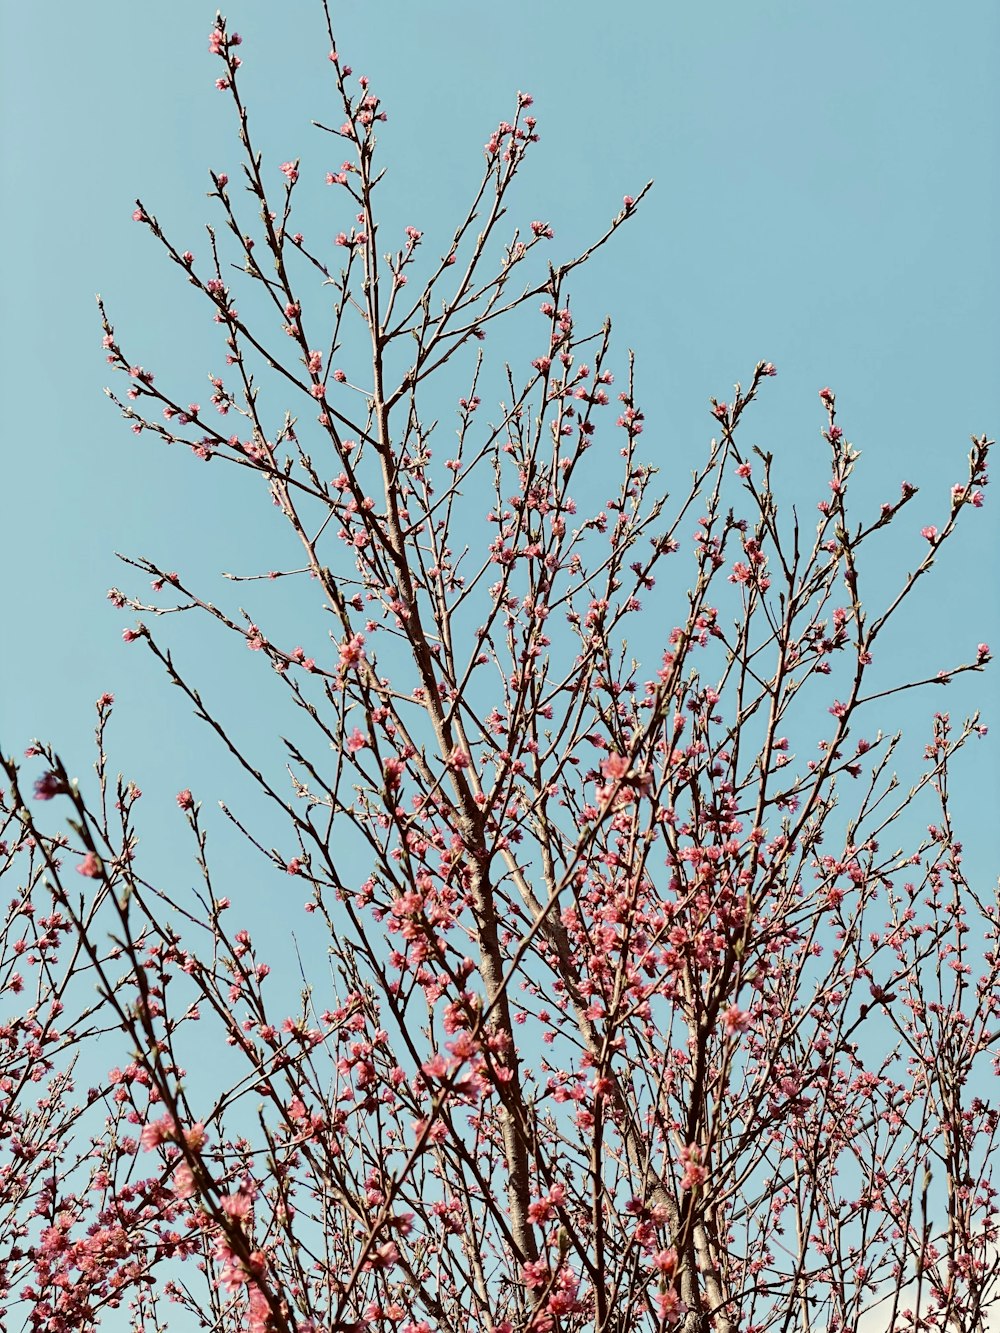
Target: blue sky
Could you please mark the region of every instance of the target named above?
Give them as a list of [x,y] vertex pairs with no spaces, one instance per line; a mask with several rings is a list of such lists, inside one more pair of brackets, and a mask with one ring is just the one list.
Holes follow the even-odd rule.
[[[576,308],[595,321],[612,314],[620,349],[635,347],[649,445],[673,492],[681,492],[712,431],[706,404],[767,358],[780,368],[748,429],[775,456],[787,495],[814,502],[823,450],[817,388],[835,387],[843,426],[863,455],[855,492],[874,505],[896,495],[903,477],[922,488],[887,560],[886,578],[921,558],[920,526],[940,520],[948,487],[962,476],[970,432],[996,433],[1000,317],[997,313],[998,97],[995,73],[1000,11],[986,0],[958,5],[723,1],[709,5],[486,4],[350,0],[335,7],[340,49],[381,95],[391,117],[382,135],[389,207],[431,234],[452,226],[480,170],[482,143],[522,89],[535,95],[542,139],[521,185],[525,215],[552,221],[559,255],[580,247],[651,176],[657,183],[638,217],[573,285]],[[74,772],[89,766],[93,700],[107,689],[119,698],[112,757],[150,796],[148,844],[170,864],[174,837],[154,814],[196,779],[206,800],[230,794],[234,772],[146,658],[121,643],[122,618],[104,600],[110,585],[142,586],[122,573],[113,551],[147,555],[210,585],[220,570],[257,567],[271,518],[221,470],[132,437],[100,392],[107,381],[93,296],[101,291],[134,357],[200,392],[214,355],[210,329],[131,212],[139,195],[178,240],[202,249],[208,167],[232,171],[238,160],[227,99],[212,87],[217,70],[206,48],[215,8],[196,0],[154,6],[107,0],[95,6],[5,6],[1,15],[5,297],[0,359],[6,452],[0,514],[6,545],[0,743],[18,749],[36,734],[57,740]],[[328,113],[327,44],[312,0],[234,0],[227,17],[244,36],[245,86],[261,148],[274,166],[317,142],[308,120]],[[905,628],[899,651],[935,668],[1000,638],[997,524],[991,508],[973,518]],[[957,789],[971,862],[992,879],[997,863],[997,742],[993,736],[970,752]],[[194,675],[223,689],[247,735],[259,724],[260,677],[216,660],[192,629],[177,628]],[[993,675],[907,700],[905,717],[921,744],[934,708],[963,714],[979,703],[1000,736]]]

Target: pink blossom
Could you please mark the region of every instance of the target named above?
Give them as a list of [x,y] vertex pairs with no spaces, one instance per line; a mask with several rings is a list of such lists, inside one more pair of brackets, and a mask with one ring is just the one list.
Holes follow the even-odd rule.
[[364,637],[356,633],[352,638],[341,644],[339,651],[340,663],[342,667],[357,666],[364,658]]
[[921,529],[921,535],[932,545],[936,544],[938,537],[938,530],[936,526],[930,525]]
[[102,867],[100,861],[93,851],[89,851],[84,858],[76,867],[76,871],[84,877],[93,878],[100,878],[102,871]]
[[601,773],[609,782],[625,778],[629,768],[629,762],[627,757],[619,754],[612,754],[601,761]]
[[684,1167],[684,1171],[680,1181],[681,1190],[689,1190],[694,1189],[704,1183],[708,1176],[707,1168],[702,1164],[700,1147],[694,1144],[690,1144],[681,1149],[680,1156],[681,1163]]
[[652,1299],[660,1318],[666,1326],[679,1325],[688,1308],[675,1288],[669,1287],[662,1292],[657,1293]]
[[421,1071],[427,1078],[438,1079],[446,1077],[451,1066],[451,1062],[444,1053],[438,1052],[421,1065]]
[[369,742],[366,736],[361,732],[359,728],[355,727],[346,742],[346,747],[349,753],[354,754],[360,750],[367,747]]
[[674,1248],[660,1250],[652,1256],[652,1261],[655,1268],[658,1272],[668,1276],[675,1272],[677,1261],[677,1253]]
[[982,663],[990,658],[990,649],[988,643],[980,643],[977,647],[977,663]]
[[236,1192],[223,1196],[220,1202],[220,1207],[227,1216],[237,1219],[245,1219],[251,1214],[252,1200],[250,1193],[242,1189]]
[[374,1269],[384,1270],[392,1267],[398,1262],[399,1254],[398,1248],[395,1242],[389,1240],[376,1248],[369,1259],[368,1266]]
[[723,1026],[728,1035],[745,1032],[749,1028],[751,1021],[751,1017],[749,1013],[740,1009],[737,1005],[733,1004],[723,1014]]
[[34,800],[49,800],[67,791],[67,787],[64,781],[53,771],[49,771],[36,780],[34,786]]
[[173,1173],[173,1181],[175,1193],[182,1199],[191,1198],[196,1194],[196,1185],[193,1171],[187,1163],[180,1163]]
[[140,1135],[140,1141],[142,1148],[146,1151],[151,1151],[173,1137],[174,1131],[174,1123],[171,1115],[165,1115],[158,1120],[147,1122]]
[[176,799],[178,805],[181,810],[188,811],[192,809],[194,805],[194,800],[190,789],[185,789],[177,794]]
[[528,1288],[538,1288],[547,1284],[549,1277],[548,1265],[546,1259],[540,1259],[524,1263],[522,1267],[522,1276]]

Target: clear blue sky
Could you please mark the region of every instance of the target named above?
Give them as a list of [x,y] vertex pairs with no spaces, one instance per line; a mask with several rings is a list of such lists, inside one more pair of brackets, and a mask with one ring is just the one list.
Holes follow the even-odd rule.
[[[712,432],[705,405],[767,358],[780,368],[748,430],[775,455],[789,494],[811,482],[821,446],[817,388],[834,386],[846,432],[864,454],[857,489],[873,504],[896,495],[902,477],[922,487],[899,550],[901,565],[920,557],[919,526],[940,520],[948,487],[962,476],[969,433],[997,433],[998,271],[1000,9],[990,0],[949,5],[860,0],[824,5],[788,0],[680,5],[639,0],[614,8],[594,3],[350,0],[336,5],[340,47],[357,71],[369,73],[391,116],[383,136],[391,200],[429,233],[450,227],[480,170],[482,143],[521,89],[534,93],[542,137],[522,191],[525,215],[552,220],[559,254],[579,246],[650,176],[657,182],[638,219],[573,287],[578,310],[614,316],[620,346],[634,346],[650,447],[677,494]],[[1,368],[5,454],[0,514],[4,543],[0,742],[19,749],[35,734],[57,739],[73,772],[88,768],[93,699],[108,689],[119,698],[112,761],[140,781],[154,810],[188,784],[208,801],[232,792],[232,770],[141,653],[120,643],[123,620],[104,600],[112,583],[142,586],[119,569],[113,550],[148,555],[208,586],[217,571],[260,565],[260,498],[232,491],[233,473],[133,438],[100,393],[107,380],[93,300],[100,290],[135,358],[201,391],[213,357],[209,329],[130,212],[139,195],[178,239],[202,250],[208,167],[232,170],[238,162],[227,99],[212,87],[217,69],[206,48],[215,7],[197,0],[158,5],[108,0],[96,5],[5,5],[0,12],[4,289]],[[297,155],[329,108],[325,39],[313,0],[233,0],[227,17],[245,37],[245,88],[263,150],[273,165]],[[997,493],[951,554],[903,643],[934,668],[988,640],[1000,649]],[[932,709],[984,707],[995,734],[968,754],[966,844],[984,875],[996,870],[999,721],[995,672],[913,700],[907,711],[921,742]],[[261,685],[181,633],[189,657],[252,727]],[[150,818],[149,846],[169,856],[172,839]]]

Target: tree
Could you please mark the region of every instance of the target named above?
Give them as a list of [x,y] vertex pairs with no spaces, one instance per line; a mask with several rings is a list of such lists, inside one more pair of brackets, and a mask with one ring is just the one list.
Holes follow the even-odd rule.
[[[177,1246],[168,1228],[177,1211],[174,1192],[162,1179],[135,1173],[137,1141],[130,1137],[135,1115],[126,1082],[140,1079],[154,1096],[153,1086],[139,1065],[95,1074],[95,1063],[116,1055],[122,1010],[115,1000],[113,974],[121,953],[106,946],[106,909],[113,888],[93,857],[80,858],[74,867],[92,882],[93,891],[76,897],[64,886],[57,869],[68,840],[64,835],[34,836],[32,819],[19,804],[15,764],[2,761],[15,784],[0,800],[0,873],[18,886],[6,906],[0,945],[2,1071],[0,1097],[0,1312],[19,1310],[33,1329],[89,1328],[102,1309],[114,1308],[136,1283],[146,1283],[156,1256],[172,1253]],[[69,792],[71,787],[50,770],[35,783],[34,796],[44,801]],[[98,700],[98,746],[101,751],[112,698]],[[108,789],[106,769],[99,765],[99,802],[107,829]],[[127,813],[139,791],[119,785],[118,808]],[[89,837],[79,825],[74,834]]]
[[[259,852],[298,887],[327,937],[332,977],[310,976],[296,1013],[216,885],[197,794],[177,796],[188,821],[204,885],[192,901],[144,878],[136,862],[135,787],[122,782],[109,803],[103,732],[111,700],[99,702],[99,795],[95,803],[45,746],[38,798],[70,801],[70,836],[42,829],[12,759],[3,810],[77,960],[99,980],[104,1053],[117,1026],[128,1052],[86,1102],[110,1114],[94,1212],[68,1174],[27,1198],[15,1227],[34,1328],[83,1327],[128,1292],[135,1328],[157,1324],[165,1298],[186,1306],[207,1328],[432,1330],[854,1330],[867,1310],[887,1329],[983,1329],[999,1280],[989,1063],[996,1058],[999,959],[996,903],[969,884],[947,793],[952,759],[981,724],[935,714],[922,768],[907,789],[892,771],[899,735],[882,735],[876,718],[895,692],[982,670],[991,654],[985,644],[935,677],[891,678],[874,652],[968,510],[982,505],[990,441],[975,440],[922,554],[884,607],[866,602],[862,548],[872,553],[916,493],[904,482],[898,498],[856,518],[848,500],[857,455],[839,426],[834,393],[821,389],[829,484],[814,530],[778,497],[771,455],[744,447],[739,428],[776,368],[756,367],[729,402],[712,401],[713,442],[681,502],[670,502],[647,459],[631,358],[622,382],[609,325],[579,332],[569,297],[571,275],[634,214],[645,191],[628,197],[595,244],[568,261],[536,254],[554,235],[545,221],[504,229],[519,168],[537,136],[529,96],[485,144],[486,166],[472,205],[437,259],[412,225],[382,254],[376,129],[385,112],[338,54],[326,0],[331,70],[348,158],[327,182],[342,193],[341,267],[296,228],[301,163],[270,164],[256,147],[239,84],[241,39],[219,17],[210,39],[245,154],[243,182],[212,173],[222,223],[206,261],[175,244],[141,201],[135,214],[203,298],[220,331],[226,369],[212,372],[209,408],[136,364],[103,308],[104,348],[130,387],[112,398],[136,431],[257,477],[303,549],[304,564],[262,578],[311,580],[324,618],[283,643],[262,615],[221,608],[147,558],[129,565],[152,578],[157,601],[112,589],[112,601],[144,618],[191,611],[244,642],[287,696],[303,736],[289,740],[287,775],[270,774],[245,752],[145,618],[123,636],[149,651],[279,814],[283,841],[274,847],[226,810]],[[534,317],[532,356],[492,365],[483,346],[502,322]],[[656,611],[666,630],[645,669],[626,647]],[[459,383],[457,444],[441,459],[436,421]],[[613,497],[597,512],[578,513],[579,486],[593,468]],[[219,1051],[220,1082],[189,1075],[199,1051]],[[64,875],[67,852],[92,893],[79,895]],[[44,1152],[60,1159],[73,1126],[64,1124]]]

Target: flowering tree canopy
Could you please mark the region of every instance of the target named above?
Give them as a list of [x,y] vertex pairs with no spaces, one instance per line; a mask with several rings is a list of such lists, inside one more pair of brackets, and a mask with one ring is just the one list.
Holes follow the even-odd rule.
[[[299,221],[315,181],[294,161],[270,162],[258,148],[240,85],[242,39],[219,17],[209,39],[245,156],[239,182],[212,173],[216,223],[198,256],[168,235],[144,201],[134,214],[200,296],[219,337],[208,403],[139,363],[141,331],[120,334],[101,305],[112,398],[134,431],[250,473],[301,547],[299,563],[247,579],[260,610],[215,605],[189,576],[134,557],[154,596],[113,588],[128,642],[148,651],[273,808],[282,834],[274,847],[227,810],[328,943],[329,974],[308,975],[298,1006],[274,984],[266,946],[241,924],[239,886],[218,885],[196,780],[176,797],[202,876],[189,895],[147,877],[137,846],[136,785],[109,777],[104,736],[113,700],[99,700],[97,793],[75,783],[49,745],[33,746],[35,784],[7,757],[2,864],[12,888],[3,941],[0,1301],[32,1330],[88,1329],[112,1306],[137,1329],[171,1326],[171,1302],[217,1330],[557,1333],[573,1330],[852,1330],[983,1329],[1000,1280],[993,1166],[1000,1008],[997,898],[967,880],[948,799],[951,764],[981,723],[934,714],[921,767],[903,782],[894,770],[901,739],[878,726],[890,695],[984,669],[990,648],[970,642],[927,678],[899,672],[890,651],[898,610],[921,592],[941,547],[983,501],[990,441],[977,437],[934,526],[910,534],[893,593],[873,604],[864,572],[907,523],[912,484],[869,513],[851,502],[857,461],[829,387],[819,391],[817,426],[829,481],[810,520],[779,488],[780,459],[744,442],[744,419],[777,371],[763,360],[711,413],[712,441],[685,494],[672,500],[651,457],[633,361],[614,352],[610,324],[578,326],[569,291],[574,274],[640,207],[639,189],[581,253],[556,258],[553,226],[519,216],[515,178],[539,136],[526,93],[489,137],[471,206],[442,246],[410,222],[395,235],[379,210],[381,97],[340,56],[323,0],[336,125],[323,125],[340,223],[334,241]],[[200,616],[203,634],[237,636],[278,716],[294,718],[285,771],[272,772],[243,747],[172,654],[163,616]],[[290,640],[268,625],[267,589],[306,582],[318,613]],[[490,360],[490,340],[508,324],[519,330],[511,363]]]

